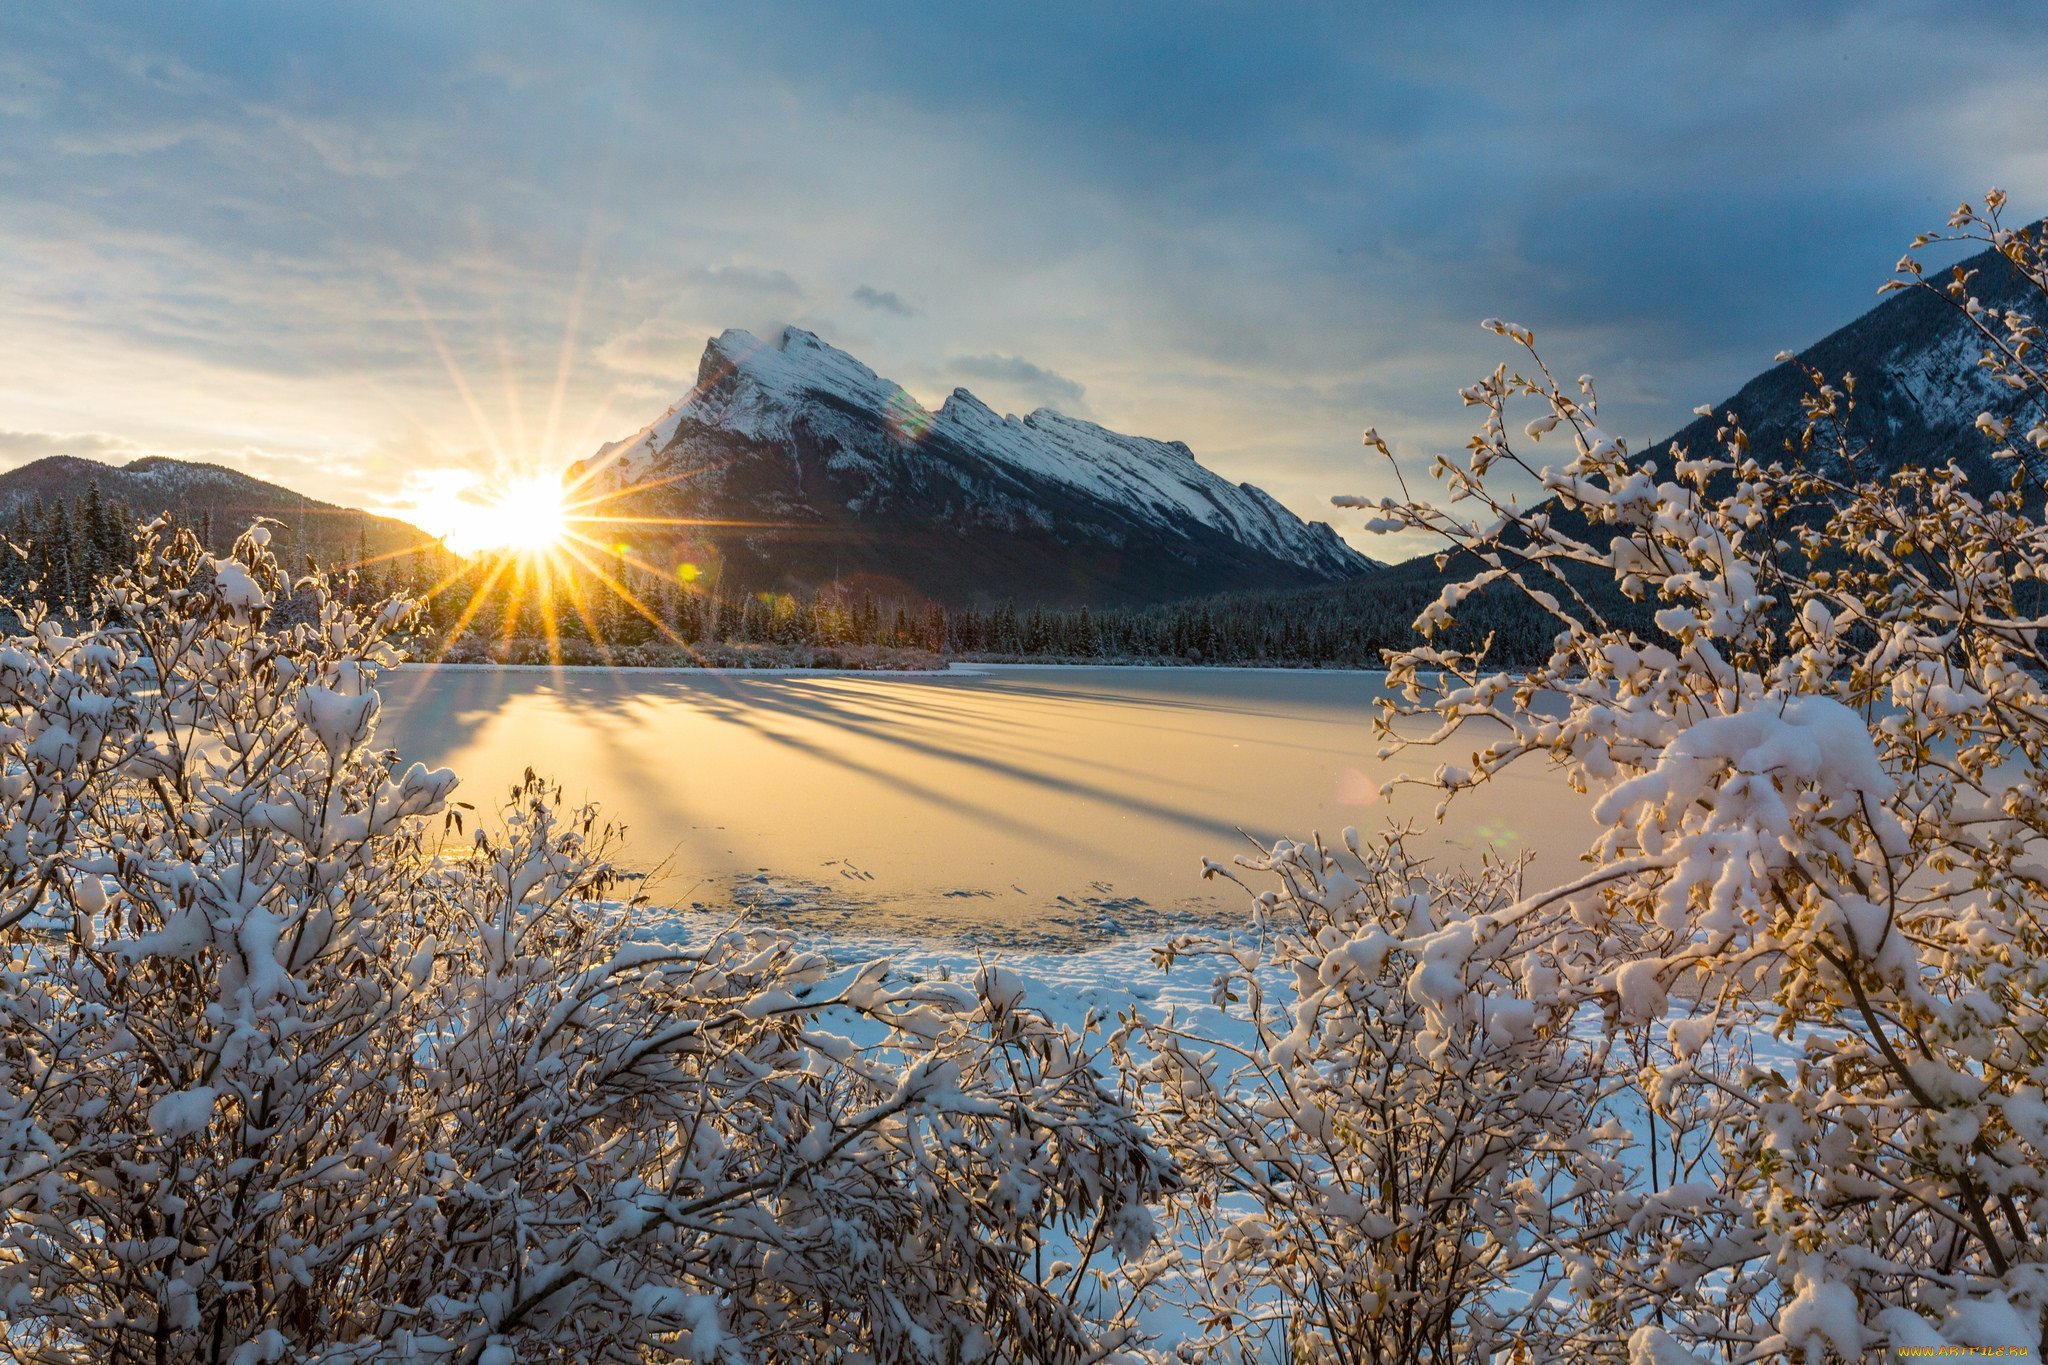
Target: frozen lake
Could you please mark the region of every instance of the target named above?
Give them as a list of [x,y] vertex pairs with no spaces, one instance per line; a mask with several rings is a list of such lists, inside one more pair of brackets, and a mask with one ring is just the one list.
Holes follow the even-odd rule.
[[1483,850],[1535,854],[1534,877],[1567,878],[1591,832],[1585,801],[1534,764],[1462,800],[1445,827],[1433,823],[1434,795],[1408,788],[1371,802],[1374,785],[1470,751],[1378,761],[1371,723],[1380,677],[1359,672],[983,665],[920,676],[442,666],[405,668],[385,682],[380,742],[464,777],[462,797],[485,809],[530,765],[560,781],[570,799],[592,798],[627,826],[626,864],[648,873],[647,892],[661,904],[754,905],[767,914],[824,929],[953,933],[970,929],[993,941],[1100,937],[1107,929],[1139,930],[1168,915],[1231,913],[1244,901],[1236,887],[1200,878],[1203,857],[1226,861],[1261,840],[1416,822],[1432,855],[1475,862]]

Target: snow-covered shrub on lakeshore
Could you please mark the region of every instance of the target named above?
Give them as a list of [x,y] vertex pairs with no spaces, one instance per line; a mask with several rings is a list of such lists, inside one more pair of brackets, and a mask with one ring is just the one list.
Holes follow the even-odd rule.
[[1582,1232],[1601,1223],[1628,1179],[1621,1132],[1598,1114],[1605,1055],[1572,1035],[1570,995],[1557,989],[1556,945],[1501,912],[1514,902],[1518,868],[1494,864],[1476,875],[1434,876],[1394,838],[1363,848],[1347,829],[1344,848],[1286,843],[1242,863],[1254,880],[1257,940],[1178,938],[1160,950],[1161,963],[1215,961],[1216,1004],[1248,1025],[1233,1039],[1173,1018],[1125,1033],[1119,1059],[1186,1180],[1171,1247],[1145,1270],[1165,1296],[1183,1298],[1202,1334],[1179,1349],[1229,1361],[1355,1362],[1475,1361],[1560,1334],[1550,1292],[1587,1268]]
[[[2048,465],[2048,372],[2033,319],[1981,307],[1964,272],[1929,280],[1909,254],[1898,286],[1941,290],[1982,340],[1985,369],[2031,416],[1979,420],[2014,475],[2009,489],[1973,485],[1954,467],[1871,470],[1855,436],[1853,377],[1814,375],[1806,447],[1790,457],[1755,450],[1731,413],[1712,448],[1634,455],[1600,428],[1592,380],[1557,381],[1522,327],[1488,324],[1527,353],[1463,394],[1486,420],[1465,454],[1436,461],[1447,501],[1340,499],[1373,510],[1378,529],[1431,532],[1473,568],[1419,623],[1439,631],[1482,586],[1522,591],[1557,622],[1550,659],[1516,674],[1430,645],[1392,658],[1389,747],[1460,745],[1435,776],[1447,799],[1517,763],[1548,762],[1596,800],[1602,835],[1576,881],[1520,897],[1468,890],[1463,917],[1384,930],[1415,1008],[1433,1006],[1482,944],[1514,945],[1465,1008],[1529,1024],[1497,1045],[1536,1051],[1526,1073],[1489,1076],[1501,1130],[1555,1142],[1523,1108],[1545,1103],[1571,1016],[1603,1115],[1628,1119],[1640,1171],[1566,1228],[1552,1226],[1555,1184],[1528,1186],[1523,1228],[1503,1238],[1488,1220],[1509,1215],[1505,1187],[1482,1189],[1459,1215],[1489,1229],[1469,1243],[1488,1269],[1546,1245],[1577,1266],[1530,1356],[1643,1362],[1867,1360],[1888,1346],[2043,1346],[2048,1314],[2048,559],[2042,472]],[[1308,1102],[1401,1046],[1351,1020],[1389,981],[1336,1000],[1350,978],[1328,965],[1351,926],[1336,919],[1282,938],[1283,961],[1298,965],[1294,1016],[1321,1014],[1322,1037],[1262,1039],[1258,1056],[1290,1089],[1209,1124],[1219,1135],[1267,1116],[1328,1151],[1313,1183],[1268,1162],[1271,1235],[1286,1238],[1293,1207],[1353,1195],[1341,1164],[1371,1150]],[[1367,1190],[1330,1220],[1373,1239],[1360,1251],[1338,1244],[1306,1268],[1259,1252],[1300,1285],[1321,1274],[1362,1293],[1389,1235],[1431,1245]],[[1987,243],[2048,300],[2048,241],[2001,225],[1998,196],[1957,212],[1944,239]],[[1321,856],[1280,849],[1273,909],[1333,911]],[[1656,608],[1653,636],[1611,625],[1573,584],[1590,571]],[[1472,1265],[1422,1287],[1428,1305],[1463,1304]],[[1267,1159],[1249,1139],[1224,1147],[1225,1186]],[[1442,1122],[1440,1100],[1403,1101],[1421,1133]],[[1390,721],[1419,715],[1435,725],[1427,740],[1401,741]],[[1361,1328],[1343,1359],[1390,1360]],[[1746,1041],[1771,1039],[1776,1061],[1739,1065]],[[1288,1077],[1282,1047],[1319,1074]]]
[[[72,635],[30,608],[26,633],[0,644],[0,1350],[46,1361],[511,1359],[1100,1360],[1130,1335],[1124,1308],[1095,1272],[1145,1249],[1171,1171],[1076,1036],[1024,1007],[1001,971],[969,984],[887,985],[880,967],[840,973],[776,935],[737,931],[671,946],[636,939],[606,859],[611,831],[530,776],[490,824],[451,799],[456,779],[373,748],[378,672],[393,663],[409,604],[358,611],[316,579],[286,582],[258,526],[218,559],[187,533],[151,529],[131,571],[106,588],[95,627]],[[826,1028],[826,1010],[866,1018],[864,1048]]]

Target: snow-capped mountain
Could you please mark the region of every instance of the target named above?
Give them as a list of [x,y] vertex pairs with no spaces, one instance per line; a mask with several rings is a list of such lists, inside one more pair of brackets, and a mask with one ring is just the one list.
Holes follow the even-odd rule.
[[962,388],[932,412],[856,359],[801,329],[787,328],[772,344],[735,329],[709,342],[693,389],[657,421],[602,450],[578,471],[583,497],[600,499],[595,515],[615,517],[640,558],[653,553],[717,567],[727,585],[751,590],[865,579],[942,602],[1005,600],[1052,603],[1160,601],[1231,588],[1299,586],[1354,577],[1375,567],[1322,523],[1304,523],[1256,486],[1231,483],[1199,465],[1186,444],[1129,436],[1043,408],[1025,417],[999,415]]

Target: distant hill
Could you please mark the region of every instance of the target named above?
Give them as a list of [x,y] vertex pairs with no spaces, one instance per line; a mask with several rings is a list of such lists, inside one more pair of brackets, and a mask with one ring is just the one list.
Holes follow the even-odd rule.
[[371,559],[439,545],[434,537],[402,521],[327,503],[214,464],[150,456],[119,466],[73,456],[50,456],[0,474],[0,531],[13,522],[17,509],[77,500],[95,483],[109,504],[123,504],[143,521],[168,512],[189,528],[207,529],[213,550],[222,549],[256,517],[268,517],[284,525],[276,543],[294,559],[307,554],[323,565],[348,564],[365,552]]
[[1044,408],[1022,418],[999,415],[962,388],[929,411],[893,383],[809,332],[789,327],[770,343],[732,330],[708,342],[693,389],[660,419],[603,449],[574,476],[642,561],[690,563],[731,591],[814,589],[839,584],[940,603],[1147,604],[1230,588],[1285,588],[1352,579],[1377,567],[1321,523],[1305,523],[1260,489],[1214,475],[1181,443],[1130,436]]

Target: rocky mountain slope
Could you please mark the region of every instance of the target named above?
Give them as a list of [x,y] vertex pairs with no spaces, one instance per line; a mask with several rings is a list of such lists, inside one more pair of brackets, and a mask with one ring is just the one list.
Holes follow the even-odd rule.
[[1354,578],[1376,567],[1321,523],[1305,523],[1252,484],[1232,484],[1199,465],[1186,444],[1128,436],[1044,408],[1023,418],[999,415],[962,388],[932,412],[853,357],[801,329],[788,328],[771,343],[731,330],[708,343],[693,390],[659,419],[602,451],[571,475],[591,515],[613,519],[640,561],[670,559],[748,591],[845,583],[879,593],[959,604],[1004,600],[1049,604],[1158,602],[1226,589],[1295,587]]
[[[2038,419],[2037,407],[1994,380],[1977,362],[1988,347],[1950,303],[1923,288],[1893,292],[1874,308],[1797,354],[1800,364],[1776,363],[1712,409],[1716,416],[1697,419],[1664,443],[1689,446],[1696,454],[1710,451],[1719,414],[1734,411],[1741,419],[1760,458],[1776,458],[1797,442],[1804,423],[1800,402],[1808,387],[1802,366],[1817,369],[1833,383],[1853,374],[1858,382],[1849,433],[1865,450],[1869,469],[1887,471],[1908,463],[1931,467],[1955,460],[1976,477],[2007,478],[2010,469],[1994,473],[1988,455],[1993,446],[1974,425],[1979,413]],[[2048,307],[2001,257],[1987,250],[1961,264],[1973,272],[1970,291],[1987,310],[2019,309],[2041,319]]]

